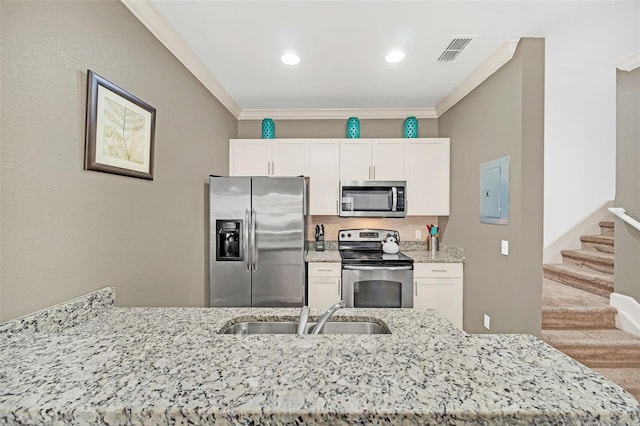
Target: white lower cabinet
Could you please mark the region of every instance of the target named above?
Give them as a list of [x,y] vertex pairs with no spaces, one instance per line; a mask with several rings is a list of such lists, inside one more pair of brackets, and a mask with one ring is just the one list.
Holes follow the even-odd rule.
[[445,318],[452,322],[454,326],[462,330],[463,324],[463,263],[414,263],[414,308],[431,308],[436,310]]
[[326,309],[337,301],[341,299],[341,263],[309,262],[308,267],[308,306],[312,308],[321,308]]

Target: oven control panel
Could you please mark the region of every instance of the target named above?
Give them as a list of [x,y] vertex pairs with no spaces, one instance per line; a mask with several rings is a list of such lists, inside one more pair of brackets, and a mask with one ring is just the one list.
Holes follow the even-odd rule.
[[348,229],[344,230],[340,230],[338,234],[338,242],[382,242],[389,236],[395,237],[398,243],[400,241],[399,232],[395,230],[379,229]]

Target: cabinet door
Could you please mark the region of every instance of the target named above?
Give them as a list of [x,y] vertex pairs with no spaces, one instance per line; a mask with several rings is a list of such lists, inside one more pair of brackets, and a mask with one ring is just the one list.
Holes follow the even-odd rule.
[[270,176],[305,176],[308,172],[308,139],[273,139],[271,142],[271,155]]
[[340,139],[340,180],[368,180],[372,179],[371,153],[371,140],[367,139]]
[[315,263],[308,263],[308,305],[313,308],[320,308],[325,309],[334,304],[336,301],[341,300],[341,265],[333,263]]
[[445,216],[449,215],[450,181],[450,142],[448,138],[429,138],[427,139],[407,139],[405,150],[405,175],[407,182],[407,195],[408,215],[414,215]]
[[268,163],[270,155],[269,142],[262,139],[244,139],[242,140],[231,140],[229,154],[230,158],[229,165],[229,176],[267,176],[269,172]]
[[405,180],[405,139],[380,139],[372,141],[372,179],[377,180]]
[[463,283],[462,264],[414,264],[414,308],[429,308],[437,310],[442,316],[452,322],[454,326],[462,330],[463,322]]
[[339,213],[337,208],[340,172],[340,164],[339,139],[320,139],[309,141],[309,168],[308,172],[309,180],[309,206],[311,215],[335,215]]

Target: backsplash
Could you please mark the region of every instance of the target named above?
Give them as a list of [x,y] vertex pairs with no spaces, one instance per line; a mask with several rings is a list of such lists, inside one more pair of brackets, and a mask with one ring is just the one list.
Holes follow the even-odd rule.
[[[337,241],[339,230],[353,228],[371,228],[390,229],[399,231],[401,241],[426,241],[427,235],[427,230],[426,225],[431,224],[438,225],[438,216],[412,216],[400,219],[396,218],[343,218],[335,215],[331,216],[310,216],[308,222],[307,235],[307,239],[312,240],[314,239],[316,223],[325,225],[325,241]],[[420,230],[422,234],[420,239],[415,238],[415,230]]]

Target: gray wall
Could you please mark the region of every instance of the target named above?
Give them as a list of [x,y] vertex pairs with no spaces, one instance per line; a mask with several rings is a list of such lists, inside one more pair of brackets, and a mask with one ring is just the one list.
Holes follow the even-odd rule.
[[[237,120],[189,73],[119,1],[81,2],[16,2],[0,1],[2,49],[1,190],[2,244],[0,321],[12,318],[108,285],[116,285],[118,305],[204,306],[207,278],[206,209],[208,175],[228,173],[228,139],[237,136]],[[155,166],[155,180],[149,181],[83,170],[86,85],[86,69],[92,70],[157,108]]]
[[[451,137],[451,213],[443,228],[443,242],[466,249],[464,293],[464,330],[473,333],[530,333],[539,336],[541,327],[541,308],[543,211],[544,39],[521,39],[513,59],[485,81],[461,101],[439,118],[439,137]],[[510,221],[508,225],[481,224],[479,220],[479,165],[483,163],[510,154]],[[500,255],[501,240],[509,240],[509,256]],[[483,326],[483,313],[491,316],[491,330],[487,331]]]
[[[616,151],[616,187],[615,206],[622,207],[634,218],[640,218],[640,170],[638,166],[640,162],[640,67],[630,72],[617,70],[617,117],[616,132],[617,136]],[[615,292],[629,296],[640,302],[640,254],[640,232],[616,217],[615,222]]]
[[[344,138],[346,133],[346,119],[342,120],[274,120],[276,137],[281,138]],[[403,125],[404,119],[360,119],[361,138],[403,138]],[[240,120],[238,124],[238,138],[261,138],[261,120]],[[438,137],[438,119],[418,119],[419,137]]]

